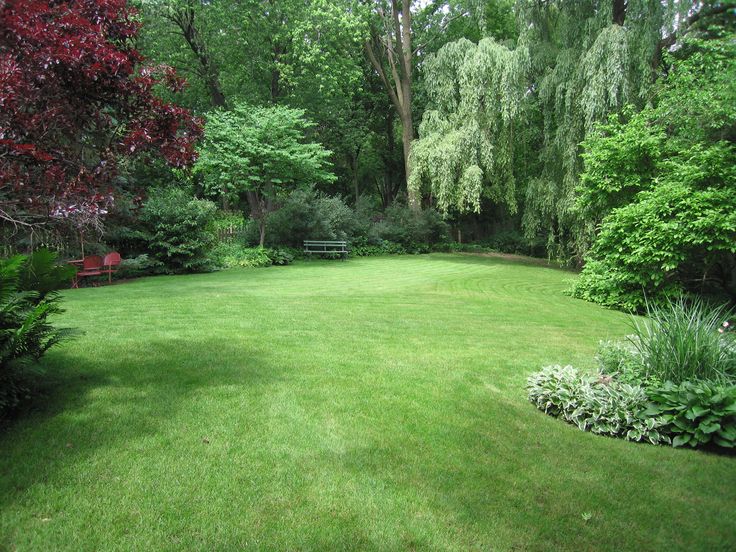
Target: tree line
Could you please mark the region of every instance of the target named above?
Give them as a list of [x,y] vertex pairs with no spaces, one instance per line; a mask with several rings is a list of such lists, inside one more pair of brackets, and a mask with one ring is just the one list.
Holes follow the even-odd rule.
[[[586,267],[577,294],[613,306],[639,308],[644,295],[699,291],[735,294],[734,153],[734,3],[727,1],[642,0],[463,0],[446,2],[399,0],[184,0],[45,2],[38,0],[5,0],[0,7],[5,25],[0,33],[0,97],[4,106],[0,147],[0,206],[7,222],[15,225],[64,218],[71,227],[102,226],[117,212],[133,213],[150,188],[175,183],[216,202],[226,211],[242,210],[258,222],[262,245],[268,218],[293,190],[305,185],[358,206],[362,199],[383,210],[398,201],[412,210],[436,209],[462,237],[480,242],[500,233],[511,234],[520,249]],[[76,42],[78,31],[97,32],[95,42]],[[103,13],[100,24],[90,14]]]

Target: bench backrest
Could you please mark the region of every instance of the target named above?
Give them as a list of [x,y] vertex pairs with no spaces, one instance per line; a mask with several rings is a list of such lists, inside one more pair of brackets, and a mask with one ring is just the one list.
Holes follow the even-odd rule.
[[313,245],[322,246],[328,245],[335,246],[346,246],[348,242],[344,241],[328,241],[310,240],[306,240],[303,242],[305,246],[309,246]]

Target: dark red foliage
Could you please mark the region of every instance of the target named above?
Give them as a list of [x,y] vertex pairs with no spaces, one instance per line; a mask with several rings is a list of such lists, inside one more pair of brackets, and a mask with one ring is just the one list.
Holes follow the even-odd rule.
[[160,154],[171,166],[184,167],[196,160],[194,145],[201,134],[201,123],[186,110],[161,100],[154,93],[154,87],[163,86],[177,92],[184,84],[169,67],[144,67],[142,57],[133,44],[140,25],[125,0],[0,0],[0,216],[13,212],[35,212],[49,216],[64,216],[82,210],[101,210],[111,201],[113,186],[123,158],[144,154]]

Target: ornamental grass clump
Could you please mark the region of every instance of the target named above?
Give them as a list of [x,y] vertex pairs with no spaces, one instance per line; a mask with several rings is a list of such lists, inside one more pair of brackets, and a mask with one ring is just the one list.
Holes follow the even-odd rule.
[[654,378],[662,382],[670,381],[677,384],[687,381],[709,381],[724,384],[736,384],[736,346],[729,319],[734,314],[724,306],[713,307],[699,299],[689,300],[681,297],[667,302],[660,306],[647,304],[647,320],[632,319],[633,335],[628,339],[640,359],[645,378]]

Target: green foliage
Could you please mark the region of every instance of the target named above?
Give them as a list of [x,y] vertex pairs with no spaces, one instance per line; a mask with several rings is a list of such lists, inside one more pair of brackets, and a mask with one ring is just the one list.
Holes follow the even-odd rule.
[[216,207],[212,202],[195,198],[182,188],[170,187],[153,191],[141,210],[140,221],[142,228],[138,236],[148,254],[156,261],[162,263],[164,271],[173,273],[202,271],[211,268],[208,256],[213,239],[210,227],[214,218]]
[[[270,214],[266,222],[266,243],[271,246],[280,245],[298,248],[302,247],[303,241],[308,239],[321,240],[347,240],[354,234],[355,216],[353,212],[340,197],[331,197],[319,192],[312,187],[308,187],[291,192],[278,210]],[[250,228],[248,238],[251,243],[257,243],[256,228]]]
[[[384,240],[381,240],[377,243],[356,245],[351,247],[350,252],[350,256],[363,257],[389,255],[403,255],[408,253],[406,249],[400,244]],[[429,246],[425,245],[426,250],[416,251],[424,253],[429,252]]]
[[147,254],[141,254],[133,257],[126,257],[122,259],[118,269],[117,278],[133,278],[150,275],[159,274],[165,271],[165,264],[152,258]]
[[580,145],[598,123],[602,123],[629,103],[640,109],[649,99],[655,75],[653,69],[663,35],[678,27],[693,6],[685,2],[626,2],[624,25],[614,20],[613,2],[586,1],[561,1],[541,2],[523,1],[517,4],[520,14],[527,22],[522,40],[529,42],[535,92],[530,98],[542,121],[529,117],[519,123],[534,125],[541,130],[541,136],[531,138],[542,163],[539,174],[530,174],[525,191],[523,226],[528,237],[545,236],[549,254],[570,258],[579,265],[591,242],[595,221],[579,215],[575,201],[581,169]]
[[584,150],[582,157],[585,163],[585,170],[582,174],[577,199],[578,206],[585,211],[587,216],[597,221],[614,208],[631,202],[639,190],[651,187],[656,174],[662,150],[666,147],[666,135],[663,129],[653,125],[643,117],[635,116],[630,106],[626,113],[631,119],[624,125],[621,115],[612,115],[607,124],[599,124],[583,143]]
[[265,251],[274,266],[284,266],[292,263],[297,255],[297,253],[294,249],[276,247],[278,248],[269,248]]
[[599,434],[623,438],[631,441],[647,441],[653,444],[668,443],[669,439],[663,431],[664,420],[655,416],[646,416],[642,414],[647,407],[647,394],[643,387],[619,382],[610,376],[594,376],[583,374],[571,366],[562,367],[558,365],[547,367],[529,377],[527,381],[527,387],[531,402],[544,412],[576,425],[581,430]]
[[242,197],[247,198],[252,218],[259,222],[259,246],[265,245],[267,217],[288,194],[296,188],[335,181],[335,177],[329,169],[329,157],[331,152],[318,143],[306,140],[306,131],[315,125],[306,119],[304,111],[280,106],[260,107],[238,104],[231,111],[219,110],[208,115],[204,139],[199,150],[200,156],[194,171],[203,177],[205,189],[213,196],[229,198],[236,201]]
[[684,44],[689,56],[678,61],[659,92],[657,105],[643,110],[626,121],[614,118],[584,141],[585,171],[581,178],[578,208],[594,220],[602,220],[599,232],[574,293],[579,297],[611,306],[636,310],[644,306],[644,295],[655,298],[677,295],[683,291],[716,292],[736,298],[736,179],[736,102],[736,79],[726,77],[736,75],[736,45],[729,39],[707,41],[693,40]]
[[242,238],[242,235],[245,223],[244,217],[242,213],[238,213],[226,212],[218,210],[214,219],[211,225],[211,231],[221,239],[225,239],[229,240]]
[[424,247],[449,241],[449,227],[438,212],[433,209],[426,209],[419,211],[414,210],[400,202],[394,202],[375,223],[369,232],[369,242],[376,244],[381,240],[398,244],[408,251],[415,252],[427,252],[429,251],[417,251]]
[[255,268],[270,266],[272,263],[264,248],[247,247],[235,242],[224,242],[217,245],[213,251],[212,256],[213,262],[219,266],[230,268],[236,267]]
[[[636,420],[645,426],[636,425],[633,436],[643,436],[642,427],[656,430],[657,439],[679,446],[687,445],[693,447],[714,443],[722,447],[734,448],[736,441],[736,342],[727,318],[729,314],[724,307],[713,308],[698,300],[688,302],[681,298],[661,306],[650,306],[648,310],[649,320],[634,320],[634,334],[625,342],[601,342],[597,357],[603,377],[583,376],[571,367],[548,367],[529,378],[530,397],[540,409],[577,424],[581,428],[596,431],[587,417],[589,410],[600,412],[602,401],[599,396],[626,404],[632,416],[626,420]],[[609,396],[601,391],[601,385],[610,391]],[[622,435],[619,429],[613,434]],[[623,395],[615,393],[624,390]]]
[[633,319],[634,332],[630,342],[639,357],[645,370],[644,377],[653,377],[660,381],[671,381],[677,384],[689,380],[704,380],[727,383],[736,383],[736,343],[733,332],[722,331],[729,326],[729,318],[733,315],[723,306],[714,308],[701,300],[689,300],[679,298],[660,305],[647,305],[647,318],[643,320]]
[[73,267],[56,265],[56,255],[42,248],[28,256],[21,255],[6,259],[0,259],[0,417],[19,404],[21,400],[29,398],[32,394],[30,379],[34,366],[47,350],[71,335],[71,331],[67,329],[55,329],[48,319],[61,312],[58,295],[53,291],[69,283],[74,273]]
[[294,260],[295,252],[286,248],[271,248],[249,247],[243,245],[236,242],[222,242],[215,247],[212,254],[212,260],[216,265],[228,268],[238,267],[247,268],[256,268],[267,267],[273,265],[288,265]]
[[513,51],[487,37],[476,44],[464,39],[446,45],[435,55],[429,57],[426,62],[426,86],[433,108],[425,112],[420,128],[420,140],[413,145],[411,159],[413,166],[409,186],[418,191],[425,185],[436,199],[438,207],[444,213],[453,210],[460,212],[470,211],[479,212],[481,198],[486,197],[504,205],[513,213],[516,209],[516,195],[513,168],[514,139],[512,121],[517,116],[524,91],[523,84],[528,63],[528,51],[522,47]]
[[641,385],[645,387],[662,383],[654,374],[648,372],[644,360],[631,341],[637,339],[633,336],[628,336],[627,341],[600,341],[596,356],[600,372],[614,377],[619,381],[635,385]]
[[199,150],[200,156],[194,171],[203,176],[206,188],[213,196],[228,195],[236,199],[240,193],[251,191],[270,199],[282,197],[296,185],[303,186],[334,181],[335,177],[327,168],[330,152],[317,143],[305,141],[305,132],[315,125],[305,119],[305,111],[278,106],[268,107],[256,107],[238,103],[232,110],[212,112],[207,118],[205,137]]
[[696,447],[712,443],[725,448],[736,448],[736,386],[725,386],[706,381],[692,382],[686,381],[678,385],[667,381],[663,386],[647,390],[650,402],[646,415],[660,417],[665,423],[663,430],[672,435],[672,443],[674,447],[685,446]]

